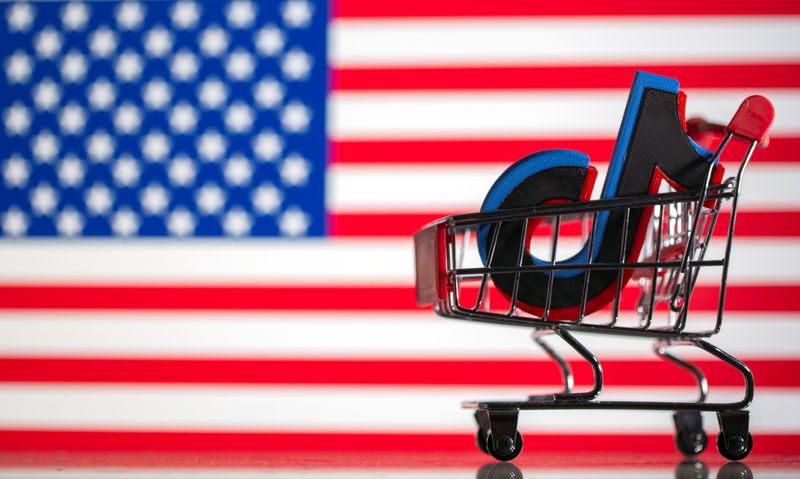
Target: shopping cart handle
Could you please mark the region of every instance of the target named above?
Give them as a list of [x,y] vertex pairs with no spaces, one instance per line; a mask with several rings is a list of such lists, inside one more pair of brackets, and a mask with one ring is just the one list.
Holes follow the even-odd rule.
[[726,132],[747,140],[757,142],[765,147],[768,140],[768,131],[774,119],[774,107],[768,99],[759,95],[753,95],[744,100],[726,128]]
[[703,146],[710,148],[715,139],[721,138],[729,133],[747,141],[757,141],[760,148],[766,148],[769,143],[768,131],[774,118],[774,109],[770,101],[763,96],[755,95],[744,100],[727,126],[718,123],[710,122],[701,117],[694,117],[687,120],[686,125],[687,132],[691,138]]
[[693,117],[688,119],[686,123],[687,131],[692,138],[695,139],[702,135],[710,134],[719,137],[723,137],[726,132],[726,126],[718,123],[710,122],[701,117]]
[[422,306],[433,304],[446,298],[447,287],[446,276],[446,261],[447,233],[443,223],[429,225],[414,235],[415,250],[416,282],[416,299],[417,305]]

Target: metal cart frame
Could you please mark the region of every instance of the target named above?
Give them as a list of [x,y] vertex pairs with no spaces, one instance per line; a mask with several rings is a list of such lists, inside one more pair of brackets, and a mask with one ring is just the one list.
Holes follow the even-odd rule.
[[[771,121],[743,117],[754,110],[753,102],[768,102],[764,97],[748,97],[727,127],[694,121],[695,134],[724,133],[711,161],[717,161],[733,138],[749,143],[736,175],[718,184],[712,184],[713,168],[709,168],[703,188],[693,191],[667,192],[654,195],[598,200],[450,216],[427,226],[415,236],[418,304],[434,304],[435,312],[444,317],[533,328],[533,341],[559,366],[564,387],[561,391],[514,401],[465,401],[462,407],[475,410],[478,448],[499,460],[511,460],[520,454],[523,442],[517,427],[520,410],[563,409],[617,409],[674,411],[677,448],[686,455],[700,454],[709,442],[702,423],[701,411],[715,412],[719,421],[718,450],[726,459],[737,460],[747,457],[753,446],[747,409],[754,397],[753,372],[742,362],[704,339],[720,332],[723,318],[727,279],[738,201],[744,173],[757,145],[766,145],[766,131]],[[696,401],[596,401],[603,388],[603,368],[596,356],[574,336],[574,332],[633,336],[653,339],[655,355],[691,373],[699,395]],[[601,263],[591,260],[599,214],[624,211],[623,231],[627,231],[632,210],[650,214],[649,233],[639,260],[626,262],[624,232],[619,262]],[[698,348],[739,371],[744,381],[743,396],[736,402],[707,402],[708,383],[702,369],[670,352],[669,346],[686,345]],[[576,320],[549,319],[554,274],[567,269],[585,272],[579,316]],[[715,267],[720,273],[716,316],[711,327],[693,329],[689,313],[699,272]],[[589,275],[598,270],[617,270],[617,290],[610,309],[610,319],[600,322],[584,313]],[[580,221],[589,253],[585,262],[558,263],[560,227],[567,221]],[[523,265],[522,256],[526,249],[527,229],[530,219],[552,227],[549,264]],[[519,307],[517,294],[522,276],[528,274],[548,274],[548,286],[543,314],[536,316]],[[500,225],[506,222],[522,222],[517,267],[492,266]],[[575,391],[571,366],[544,338],[555,335],[561,339],[592,367],[594,380],[590,390]],[[631,271],[640,288],[635,324],[620,320],[624,271]],[[465,266],[465,256],[480,228],[491,227],[485,265]],[[513,291],[499,304],[491,305],[494,288],[492,274],[514,275]],[[713,236],[721,206],[730,204],[730,221],[723,235]],[[709,255],[709,244],[716,239],[723,243],[720,254]]]

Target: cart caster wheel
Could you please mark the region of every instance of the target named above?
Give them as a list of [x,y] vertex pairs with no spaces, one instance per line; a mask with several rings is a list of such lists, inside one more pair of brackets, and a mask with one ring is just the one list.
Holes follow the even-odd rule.
[[720,431],[717,437],[717,447],[719,452],[724,458],[734,461],[738,461],[746,457],[752,449],[753,444],[753,440],[752,436],[749,432],[749,412],[745,410],[735,410],[731,411],[721,411],[717,413],[718,420],[720,427]]
[[673,416],[676,428],[675,443],[678,450],[685,455],[692,456],[702,453],[706,449],[708,442],[708,437],[703,428],[702,414],[698,411],[678,411]]
[[677,433],[675,437],[675,443],[678,450],[683,454],[687,456],[692,456],[700,454],[706,449],[708,442],[708,435],[702,430],[687,438],[685,434]]
[[749,432],[746,439],[740,436],[729,436],[727,443],[724,439],[723,433],[721,431],[717,436],[717,447],[720,454],[725,458],[732,461],[738,461],[743,459],[748,456],[752,449],[753,441],[752,435]]
[[478,447],[480,451],[486,454],[489,454],[487,447],[488,436],[486,432],[483,428],[479,428],[476,435],[476,442]]
[[520,433],[516,431],[516,436],[513,440],[508,436],[503,436],[499,438],[499,443],[496,448],[492,433],[487,434],[486,448],[488,453],[494,458],[501,461],[509,461],[514,459],[519,456],[523,447],[523,440]]

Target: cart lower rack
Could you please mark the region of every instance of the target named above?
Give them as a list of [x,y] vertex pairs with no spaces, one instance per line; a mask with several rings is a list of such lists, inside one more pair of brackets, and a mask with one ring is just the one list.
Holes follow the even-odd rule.
[[[478,448],[499,460],[512,460],[520,454],[524,442],[517,428],[519,411],[546,409],[618,409],[674,411],[677,449],[690,456],[704,451],[708,442],[700,412],[715,412],[721,429],[716,442],[720,454],[733,461],[747,457],[753,446],[747,409],[754,396],[754,377],[746,365],[706,340],[722,328],[727,278],[739,196],[744,172],[757,144],[765,145],[773,109],[764,97],[748,97],[726,128],[697,120],[683,123],[677,84],[655,75],[637,74],[601,199],[589,201],[595,174],[584,155],[563,150],[538,153],[513,164],[491,189],[480,213],[446,217],[428,226],[415,235],[418,304],[433,304],[436,312],[445,317],[532,328],[534,342],[560,367],[564,388],[556,393],[509,401],[465,401],[463,407],[475,410]],[[689,372],[696,381],[697,400],[685,402],[598,401],[603,388],[603,365],[572,333],[592,333],[652,338],[656,356]],[[708,383],[700,368],[673,353],[673,346],[693,346],[740,372],[744,384],[741,399],[734,402],[708,402]],[[571,366],[546,339],[556,336],[592,366],[593,386],[584,391],[576,391]],[[732,139],[744,140],[750,145],[734,176],[723,180],[719,159]],[[714,152],[702,148],[720,131],[722,139]],[[727,225],[719,220],[721,210],[728,214]]]

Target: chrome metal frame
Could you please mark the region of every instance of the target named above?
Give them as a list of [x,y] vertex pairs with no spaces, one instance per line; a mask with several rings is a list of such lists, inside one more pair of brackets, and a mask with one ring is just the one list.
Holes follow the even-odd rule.
[[[436,313],[444,317],[499,324],[525,326],[533,329],[533,340],[559,368],[563,383],[561,391],[552,394],[536,395],[517,401],[465,401],[463,407],[475,410],[479,427],[479,444],[491,430],[515,431],[518,411],[535,409],[603,409],[674,410],[678,434],[695,434],[697,426],[704,437],[699,411],[717,411],[724,441],[731,440],[730,450],[738,449],[734,442],[747,435],[747,410],[754,396],[754,380],[750,369],[736,358],[704,340],[719,332],[722,324],[729,263],[742,177],[758,142],[752,141],[736,174],[720,184],[712,184],[713,168],[709,168],[703,188],[694,191],[668,192],[646,196],[608,199],[451,216],[434,224],[446,235],[444,270],[439,272],[448,288],[435,304]],[[689,372],[694,379],[698,395],[695,401],[598,401],[603,388],[603,370],[600,362],[572,333],[614,334],[654,339],[654,353],[660,358]],[[695,347],[736,369],[744,380],[743,396],[736,402],[708,402],[708,381],[700,368],[668,350],[675,345]],[[713,327],[693,328],[689,313],[691,299],[700,271],[706,268],[720,268],[719,293]],[[578,318],[574,320],[550,319],[555,271],[585,270]],[[619,262],[601,263],[592,260],[599,213],[624,210]],[[601,322],[586,317],[589,276],[597,270],[618,270],[616,292],[608,320]],[[557,262],[559,231],[563,221],[581,220],[582,239],[588,242],[587,262],[566,264]],[[519,308],[518,292],[521,276],[535,272],[549,274],[543,315],[537,317]],[[533,218],[552,226],[550,260],[545,264],[523,265],[528,223]],[[523,221],[516,267],[492,267],[501,224]],[[544,338],[555,335],[560,338],[591,366],[594,378],[590,389],[577,392],[570,364]],[[639,259],[627,262],[625,249],[632,210],[651,213],[648,237]],[[637,325],[620,324],[620,309],[624,270],[632,270],[641,290],[636,309],[639,318]],[[488,244],[484,266],[464,267],[464,261],[469,243],[477,236],[478,228],[494,225]],[[507,301],[509,306],[500,310],[490,304],[493,274],[513,274],[515,279]],[[707,258],[720,207],[730,203],[730,221],[724,236],[723,254]],[[500,459],[505,453],[515,458],[514,441],[502,443],[495,439],[490,445],[501,452],[488,451]],[[733,136],[727,133],[710,161],[717,161]],[[461,289],[477,283],[477,299],[468,302]],[[653,321],[657,312],[667,314],[666,321]],[[497,449],[509,446],[508,452]]]

